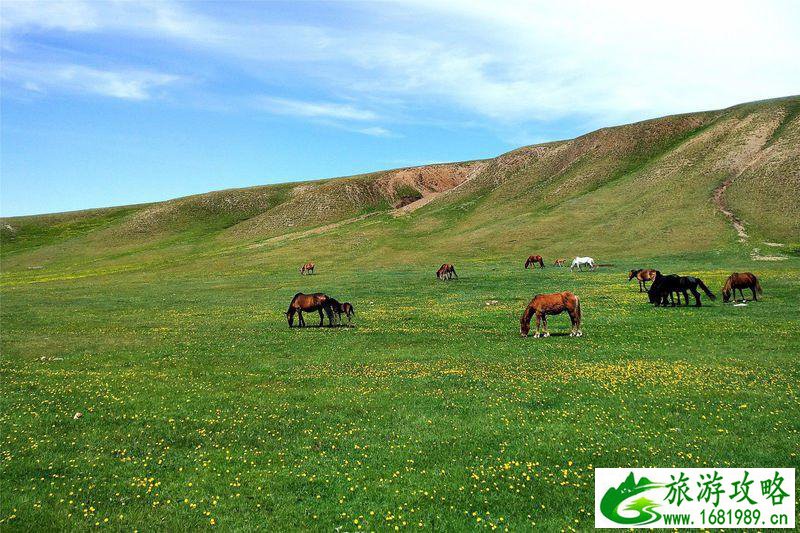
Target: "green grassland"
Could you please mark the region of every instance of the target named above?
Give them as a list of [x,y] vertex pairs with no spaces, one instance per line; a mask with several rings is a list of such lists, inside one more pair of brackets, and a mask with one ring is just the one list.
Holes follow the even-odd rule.
[[[593,468],[618,466],[799,467],[800,299],[800,208],[794,192],[800,181],[800,123],[796,97],[600,130],[577,139],[517,150],[491,160],[465,163],[455,170],[475,172],[462,184],[409,214],[390,209],[399,196],[416,196],[443,169],[382,172],[342,179],[224,191],[148,205],[2,220],[0,455],[0,530],[61,529],[169,530],[204,528],[285,530],[504,529],[587,530],[593,527]],[[730,271],[752,271],[762,279],[764,299],[741,308],[704,298],[704,307],[652,308],[625,272],[644,267],[699,276],[717,293]],[[550,339],[520,338],[518,318],[533,294],[570,289],[581,297],[585,337],[570,338],[567,316],[550,319]],[[352,327],[289,329],[283,313],[295,292],[321,291],[354,304],[357,314]],[[749,236],[742,242],[711,199],[716,187],[732,176],[726,204],[744,220]],[[606,267],[582,273],[550,267],[556,256],[592,255]],[[433,273],[443,261],[454,262],[461,279],[439,282]],[[547,269],[523,270],[528,253],[543,253]],[[316,275],[300,276],[296,269],[307,260],[317,261]],[[384,180],[399,172],[412,177],[389,188]]]

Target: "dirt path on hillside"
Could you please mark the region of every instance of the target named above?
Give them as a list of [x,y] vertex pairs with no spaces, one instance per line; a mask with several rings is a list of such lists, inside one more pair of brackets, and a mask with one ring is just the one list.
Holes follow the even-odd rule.
[[401,207],[392,210],[392,215],[396,217],[408,214],[426,205],[435,199],[448,194],[458,189],[470,181],[484,170],[489,162],[481,162],[475,165],[475,166],[461,183],[447,190],[439,192],[432,192],[424,193],[422,198]]
[[742,169],[733,176],[725,180],[720,186],[715,189],[713,196],[713,200],[716,206],[729,220],[737,233],[740,242],[746,242],[748,238],[744,225],[744,221],[734,214],[725,201],[725,193],[729,186],[768,152],[761,149],[752,157]]
[[740,242],[745,242],[748,238],[743,221],[734,214],[727,206],[724,199],[724,195],[726,190],[731,184],[735,178],[739,176],[744,170],[735,176],[727,179],[718,187],[714,191],[713,199],[716,206],[728,219],[738,234]]
[[285,234],[270,238],[260,242],[247,246],[248,249],[258,248],[273,243],[299,239],[313,235],[321,234],[326,232],[348,224],[354,223],[367,218],[378,214],[385,213],[385,211],[377,211],[337,222],[298,232]]

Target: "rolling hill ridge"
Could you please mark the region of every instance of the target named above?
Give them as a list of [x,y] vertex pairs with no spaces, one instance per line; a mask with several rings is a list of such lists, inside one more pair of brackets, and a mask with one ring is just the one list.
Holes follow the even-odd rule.
[[800,96],[737,105],[728,109],[670,116],[591,132],[574,139],[524,147],[491,159],[398,169],[342,178],[217,191],[158,203],[48,215],[5,218],[0,226],[4,275],[32,268],[84,265],[168,265],[170,261],[202,261],[203,257],[235,256],[237,264],[263,261],[263,255],[375,263],[433,261],[440,257],[505,256],[534,250],[550,255],[569,255],[580,248],[585,254],[614,257],[633,253],[638,256],[691,252],[772,242],[793,247],[800,238]]

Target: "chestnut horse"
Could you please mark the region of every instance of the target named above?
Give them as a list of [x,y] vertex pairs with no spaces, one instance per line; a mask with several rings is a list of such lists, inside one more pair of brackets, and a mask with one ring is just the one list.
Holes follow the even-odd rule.
[[311,262],[309,262],[305,264],[300,268],[300,274],[303,275],[308,274],[312,274],[314,273],[315,263]]
[[628,283],[635,277],[639,283],[639,292],[644,292],[648,289],[646,285],[647,280],[648,281],[652,282],[656,279],[658,271],[651,269],[637,269],[633,270],[630,270],[629,274]]
[[315,293],[311,294],[297,293],[293,298],[286,313],[288,321],[289,327],[293,327],[294,315],[298,314],[298,323],[300,327],[306,326],[302,313],[318,311],[320,318],[319,326],[323,326],[323,309],[328,318],[329,326],[333,326],[333,311],[331,305],[331,298],[322,293]]
[[533,337],[540,337],[540,331],[542,324],[544,332],[542,336],[549,337],[549,333],[547,325],[547,315],[556,315],[565,311],[569,314],[572,325],[570,336],[582,336],[581,325],[581,310],[579,298],[570,291],[566,291],[558,293],[536,295],[527,306],[520,320],[520,335],[527,338],[530,328],[531,316],[536,315],[536,332]]
[[555,260],[554,265],[554,266],[559,267],[564,267],[565,265],[565,259],[563,258],[559,258]]
[[723,299],[726,303],[730,301],[732,295],[735,301],[735,291],[738,289],[743,300],[744,298],[742,289],[747,288],[751,290],[754,301],[758,301],[757,294],[762,294],[763,290],[756,276],[748,271],[744,273],[734,273],[728,277],[722,289]]
[[545,267],[543,259],[541,255],[530,255],[525,263],[525,269],[529,269],[527,268],[531,265],[533,269],[537,263],[540,265],[540,269]]
[[453,277],[458,278],[458,275],[457,275],[453,265],[445,263],[438,269],[436,274],[438,279],[442,280],[451,279]]

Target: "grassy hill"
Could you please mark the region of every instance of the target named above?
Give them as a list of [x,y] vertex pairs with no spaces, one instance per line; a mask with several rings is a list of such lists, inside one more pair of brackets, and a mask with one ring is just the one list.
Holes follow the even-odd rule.
[[[158,203],[2,220],[0,227],[0,530],[90,530],[104,525],[117,530],[314,530],[477,529],[583,531],[593,526],[595,467],[799,467],[800,351],[800,98],[793,97],[603,129],[571,140],[526,147],[486,160],[393,170],[338,179],[221,191]],[[717,294],[730,271],[754,271],[764,287],[763,300],[740,307],[704,298],[702,307],[653,308],[625,272],[637,266],[700,276]],[[550,339],[520,338],[518,317],[533,294],[567,289],[581,297],[584,337],[568,338],[565,316],[550,319]],[[356,306],[354,327],[289,329],[283,312],[297,291],[327,293]],[[606,265],[589,274],[550,267],[553,258],[590,254]],[[440,283],[432,273],[444,261],[455,263],[461,279]],[[543,253],[547,269],[523,270],[525,256]],[[296,269],[308,259],[318,262],[315,275],[301,277]]]
[[70,268],[82,261],[109,265],[172,258],[202,262],[203,252],[234,247],[235,262],[274,247],[292,263],[307,259],[382,262],[437,260],[443,253],[455,259],[479,255],[516,256],[531,249],[549,256],[581,254],[610,258],[628,254],[647,256],[727,248],[738,240],[732,225],[714,202],[715,190],[730,180],[720,199],[741,220],[754,247],[761,241],[794,244],[800,234],[800,96],[740,105],[724,110],[673,116],[599,130],[571,140],[525,147],[490,160],[402,169],[336,179],[220,191],[152,204],[50,215],[2,219],[0,231],[4,275],[33,266],[56,268],[67,255]]

